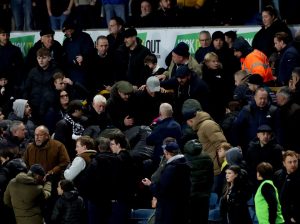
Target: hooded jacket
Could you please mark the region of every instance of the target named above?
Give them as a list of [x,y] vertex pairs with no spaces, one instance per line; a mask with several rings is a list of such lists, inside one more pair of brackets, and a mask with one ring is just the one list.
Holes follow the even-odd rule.
[[24,173],[20,173],[15,178],[10,181],[4,194],[4,203],[10,207],[12,207],[14,211],[17,223],[28,224],[43,224],[43,219],[41,210],[40,203],[49,197],[50,197],[51,187],[51,182],[46,182],[44,186],[40,185],[36,181],[31,175]]
[[193,119],[192,117],[193,121],[192,129],[197,132],[198,138],[201,143],[203,147],[203,152],[206,152],[210,157],[213,161],[214,165],[214,175],[218,175],[221,171],[221,164],[219,164],[217,156],[217,150],[221,143],[223,142],[227,142],[227,141],[220,126],[213,120],[209,114],[203,111],[199,111],[201,112],[197,112],[195,117]]

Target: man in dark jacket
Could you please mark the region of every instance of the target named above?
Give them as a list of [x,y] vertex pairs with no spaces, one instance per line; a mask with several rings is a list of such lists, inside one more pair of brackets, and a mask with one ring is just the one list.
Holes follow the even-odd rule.
[[0,27],[0,73],[4,73],[8,75],[8,81],[16,88],[20,90],[20,88],[24,79],[22,72],[23,67],[24,63],[23,58],[21,51],[19,47],[13,45],[10,41],[10,31],[6,29]]
[[155,216],[155,223],[158,224],[162,223],[167,224],[183,224],[187,223],[188,215],[188,203],[190,195],[190,189],[191,185],[190,176],[190,168],[187,163],[186,158],[180,153],[180,149],[177,143],[173,142],[164,146],[164,154],[167,160],[167,163],[161,174],[159,181],[152,183],[147,177],[142,180],[143,185],[149,186],[153,194],[157,198],[157,202]]
[[178,143],[179,141],[180,143],[181,135],[182,135],[181,128],[180,124],[175,121],[173,117],[173,110],[171,105],[167,103],[163,103],[160,105],[159,112],[160,116],[156,126],[155,127],[152,132],[146,139],[146,143],[149,145],[154,145],[153,161],[154,165],[154,171],[158,166],[160,161],[163,154],[162,144],[164,139],[168,137],[172,137],[176,139]]
[[150,50],[141,44],[141,40],[137,37],[137,33],[136,29],[132,28],[128,28],[124,33],[124,44],[119,47],[116,52],[116,57],[117,69],[116,74],[118,75],[117,80],[125,80],[129,81],[132,85],[139,86],[145,84],[146,80],[145,73],[144,59],[147,55],[151,53]]
[[198,100],[202,107],[204,111],[209,111],[210,106],[209,105],[209,88],[205,81],[204,81],[197,75],[192,71],[186,65],[182,65],[175,71],[175,76],[168,80],[161,83],[161,86],[167,89],[173,89],[175,94],[175,108],[174,108],[176,120],[182,121],[181,112],[182,106],[185,100],[190,99],[194,99]]
[[63,31],[66,37],[63,43],[63,49],[65,53],[63,60],[66,67],[66,72],[69,76],[70,79],[74,82],[78,82],[83,85],[87,87],[88,82],[88,78],[90,71],[90,67],[91,69],[90,63],[94,53],[94,42],[89,34],[77,29],[75,24],[67,19],[64,23],[63,27]]
[[261,125],[257,130],[257,138],[256,138],[249,143],[249,147],[248,147],[246,155],[246,160],[249,170],[249,176],[251,180],[255,183],[256,177],[256,168],[258,164],[262,162],[266,162],[270,163],[275,171],[281,169],[282,165],[282,155],[283,147],[276,143],[276,142],[272,137],[272,130],[270,126],[266,125]]
[[38,124],[41,123],[44,114],[42,110],[42,103],[46,95],[54,91],[52,87],[53,83],[53,77],[54,73],[60,71],[55,65],[51,63],[51,54],[49,50],[45,48],[42,48],[37,51],[36,58],[38,62],[38,66],[34,67],[29,73],[27,78],[25,82],[24,97],[26,99],[28,99],[32,108],[33,115],[32,113],[33,120]]
[[38,65],[36,58],[36,54],[39,49],[41,48],[45,48],[49,50],[51,55],[51,62],[61,68],[63,67],[62,61],[63,53],[63,49],[61,45],[58,41],[54,40],[54,36],[55,32],[51,29],[49,28],[45,28],[40,31],[40,40],[35,43],[30,49],[27,55],[26,60],[26,66],[28,70],[29,71]]
[[126,81],[120,81],[116,83],[115,83],[110,93],[110,97],[107,102],[107,111],[112,121],[113,125],[117,128],[121,129],[123,131],[128,129],[138,124],[136,122],[137,107],[136,98],[132,84]]
[[202,152],[202,145],[197,139],[193,139],[188,141],[184,146],[183,153],[188,162],[191,167],[191,183],[190,208],[190,223],[192,224],[207,223],[209,210],[209,200],[212,187],[214,180],[213,164],[212,160],[208,154]]
[[299,215],[300,207],[300,194],[299,190],[300,186],[300,171],[298,167],[299,160],[298,159],[298,154],[293,151],[287,150],[283,155],[283,164],[284,168],[276,172],[274,176],[274,185],[278,188],[278,192],[282,208],[282,213],[284,217],[286,224],[299,223],[300,221],[300,213]]

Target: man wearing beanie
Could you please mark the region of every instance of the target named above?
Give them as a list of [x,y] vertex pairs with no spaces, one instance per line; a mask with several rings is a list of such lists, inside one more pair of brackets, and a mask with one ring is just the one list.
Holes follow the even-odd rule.
[[35,164],[30,167],[28,173],[21,172],[14,178],[10,181],[8,185],[4,194],[4,203],[9,207],[13,208],[16,220],[17,223],[28,224],[41,224],[44,222],[42,213],[41,204],[47,199],[51,196],[51,183],[48,181],[44,183],[43,179],[45,175],[45,171],[40,164]]
[[165,71],[162,75],[158,75],[158,78],[161,80],[169,79],[173,77],[175,77],[176,71],[180,66],[185,65],[192,71],[197,75],[201,77],[202,73],[200,66],[194,57],[191,56],[189,52],[189,47],[186,43],[182,42],[179,42],[174,48],[171,53],[172,55],[172,60],[170,66],[169,66],[167,71]]
[[274,80],[273,74],[272,73],[272,69],[270,66],[269,61],[266,55],[262,52],[256,49],[253,50],[247,40],[246,40],[241,36],[234,41],[234,42],[232,47],[234,51],[234,55],[239,59],[242,65],[240,69],[245,70],[250,74],[258,74],[262,76],[263,78],[264,83],[269,82]]
[[116,53],[116,62],[118,63],[116,74],[118,75],[117,80],[125,80],[129,82],[135,86],[140,86],[145,84],[147,77],[144,75],[146,74],[144,62],[145,57],[151,53],[149,49],[142,45],[141,39],[137,36],[137,32],[135,28],[131,27],[124,31],[124,44],[120,46]]
[[40,40],[39,40],[30,48],[25,60],[26,62],[26,71],[30,72],[29,71],[38,64],[36,59],[36,55],[37,51],[41,48],[45,48],[49,50],[51,54],[51,57],[52,63],[56,64],[59,68],[63,66],[62,61],[63,53],[63,49],[60,43],[54,39],[54,36],[55,32],[50,28],[45,28],[40,31]]
[[212,160],[209,155],[202,151],[202,145],[198,139],[192,139],[187,142],[184,146],[183,151],[184,155],[191,167],[191,180],[192,188],[191,186],[190,205],[189,209],[191,213],[190,219],[190,223],[193,224],[207,223],[209,211],[209,200],[214,180],[213,168],[213,164]]
[[176,71],[174,77],[168,80],[162,82],[161,85],[166,89],[171,89],[174,91],[175,95],[174,99],[175,103],[174,109],[175,113],[175,119],[182,123],[182,119],[181,112],[182,106],[185,100],[190,99],[194,99],[198,101],[203,107],[205,111],[209,111],[209,89],[205,81],[202,80],[199,76],[189,69],[187,65],[181,65]]
[[217,150],[223,142],[227,142],[227,141],[220,126],[213,120],[209,114],[205,112],[200,110],[191,109],[184,111],[183,116],[187,123],[187,125],[191,127],[197,133],[198,139],[201,143],[203,148],[203,152],[207,153],[213,161],[214,165],[214,176],[220,174],[221,170],[221,164],[219,164],[217,157]]

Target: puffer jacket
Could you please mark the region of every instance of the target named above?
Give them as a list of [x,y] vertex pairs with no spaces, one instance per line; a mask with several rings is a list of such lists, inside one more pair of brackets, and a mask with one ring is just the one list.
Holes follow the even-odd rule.
[[71,191],[69,192],[64,192],[63,194],[56,202],[51,218],[55,223],[66,224],[81,224],[83,219],[84,204],[83,199],[79,196],[77,191]]

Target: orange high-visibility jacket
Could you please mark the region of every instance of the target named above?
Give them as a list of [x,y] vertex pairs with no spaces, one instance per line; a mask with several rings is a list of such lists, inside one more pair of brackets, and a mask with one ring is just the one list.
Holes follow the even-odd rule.
[[272,73],[272,69],[270,66],[269,61],[266,55],[262,52],[256,49],[255,49],[250,53],[245,57],[246,58],[241,59],[242,66],[242,70],[244,70],[248,72],[250,74],[259,74],[263,77],[263,81],[266,82],[274,80],[274,77]]

